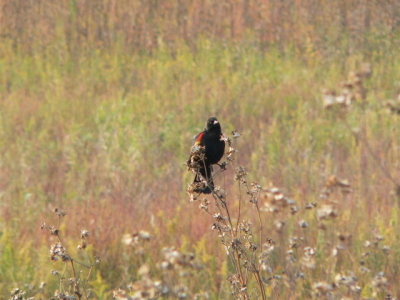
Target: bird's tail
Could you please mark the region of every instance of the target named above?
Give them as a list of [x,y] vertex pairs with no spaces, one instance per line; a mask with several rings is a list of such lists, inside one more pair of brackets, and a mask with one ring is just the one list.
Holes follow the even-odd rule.
[[[205,167],[201,167],[195,177],[193,183],[198,185],[199,187],[194,190],[194,191],[199,193],[210,194],[214,188],[214,185],[211,173],[212,170],[210,165],[206,165]],[[204,178],[207,182],[206,186],[203,182]]]

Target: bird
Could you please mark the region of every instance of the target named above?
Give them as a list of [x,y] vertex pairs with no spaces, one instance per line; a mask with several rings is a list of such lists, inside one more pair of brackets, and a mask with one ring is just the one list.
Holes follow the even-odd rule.
[[[214,184],[212,176],[212,165],[216,164],[220,161],[224,154],[225,148],[225,140],[224,142],[221,126],[217,118],[215,117],[209,117],[206,123],[206,128],[195,137],[194,146],[200,146],[204,147],[204,160],[198,163],[198,167],[196,170],[196,175],[194,179],[193,184],[197,186],[193,191],[199,193],[208,194],[212,193],[214,188]],[[204,179],[207,180],[207,186],[200,187],[199,183],[203,182]]]

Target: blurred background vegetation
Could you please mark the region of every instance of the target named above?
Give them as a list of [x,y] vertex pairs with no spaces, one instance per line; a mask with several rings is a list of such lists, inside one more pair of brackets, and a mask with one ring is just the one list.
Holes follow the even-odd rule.
[[[113,289],[124,288],[138,277],[137,270],[145,262],[154,267],[163,245],[193,252],[205,267],[194,275],[191,288],[195,292],[207,290],[211,299],[229,299],[228,268],[224,252],[211,228],[212,219],[198,211],[197,204],[189,203],[185,190],[193,175],[185,167],[193,136],[202,129],[208,116],[217,115],[226,134],[236,128],[240,133],[238,163],[246,167],[252,180],[266,186],[272,184],[280,187],[303,208],[308,202],[321,202],[319,194],[329,176],[335,174],[350,181],[353,193],[337,199],[338,217],[322,231],[313,211],[303,210],[297,215],[273,216],[265,213],[265,232],[278,243],[272,259],[274,272],[282,274],[287,268],[285,253],[289,236],[304,236],[306,245],[317,249],[318,267],[307,271],[307,276],[293,287],[279,281],[269,286],[269,294],[282,299],[310,299],[312,284],[317,281],[333,281],[337,272],[353,272],[359,279],[362,299],[380,298],[371,280],[382,271],[388,280],[386,289],[400,298],[400,279],[399,200],[394,183],[386,177],[379,163],[400,183],[400,123],[397,115],[389,112],[384,105],[386,100],[396,98],[400,92],[400,2],[396,0],[379,1],[357,0],[324,1],[320,0],[216,0],[68,0],[0,0],[0,298],[8,297],[12,288],[21,287],[40,299],[48,299],[57,287],[57,279],[49,272],[61,266],[49,260],[48,247],[53,240],[39,230],[41,222],[56,222],[50,210],[59,206],[67,211],[67,220],[61,225],[73,250],[83,227],[90,231],[90,254],[99,256],[102,261],[89,282],[96,299],[110,299]],[[335,89],[365,62],[372,64],[372,76],[364,82],[368,93],[363,106],[354,105],[345,118],[325,111],[322,101],[322,89]],[[153,235],[150,245],[140,257],[121,241],[123,235],[144,229]],[[330,253],[339,233],[351,234],[352,242],[342,259],[332,258]],[[383,243],[391,249],[387,254],[378,247],[367,256],[363,244],[377,235],[384,237]],[[216,181],[234,194],[233,177],[229,175]],[[346,123],[362,132],[369,145],[357,139],[348,129]],[[276,231],[273,222],[277,217],[286,221],[285,231]],[[367,275],[360,271],[360,260],[370,269]],[[303,218],[310,226],[305,230],[297,225]],[[39,289],[40,282],[47,282],[46,288]]]

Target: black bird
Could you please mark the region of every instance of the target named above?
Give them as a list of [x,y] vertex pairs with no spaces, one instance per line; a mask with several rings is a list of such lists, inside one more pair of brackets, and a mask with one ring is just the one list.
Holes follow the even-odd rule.
[[211,173],[213,164],[217,164],[224,155],[225,145],[225,141],[221,138],[223,137],[220,122],[214,117],[210,117],[207,122],[205,130],[198,134],[195,138],[195,145],[202,146],[205,148],[205,157],[204,162],[200,162],[198,170],[196,175],[194,179],[194,183],[197,184],[203,182],[199,174],[205,179],[207,180],[207,186],[200,188],[195,189],[194,191],[199,193],[210,194],[214,188],[214,185]]

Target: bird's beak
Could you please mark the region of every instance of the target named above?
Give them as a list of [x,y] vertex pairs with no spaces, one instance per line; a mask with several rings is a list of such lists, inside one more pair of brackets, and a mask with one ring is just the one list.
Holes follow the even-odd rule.
[[213,125],[215,125],[219,123],[218,120],[214,120],[213,123]]

